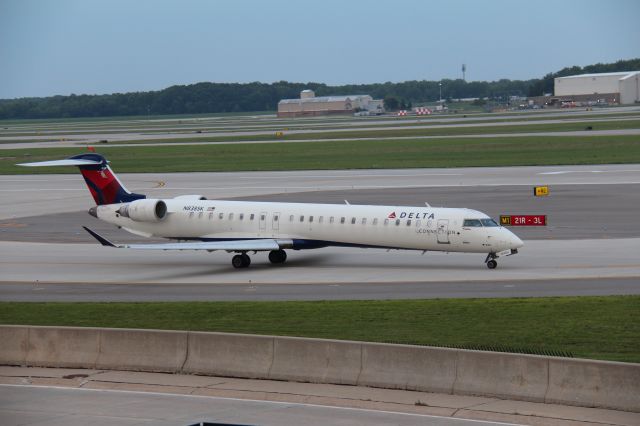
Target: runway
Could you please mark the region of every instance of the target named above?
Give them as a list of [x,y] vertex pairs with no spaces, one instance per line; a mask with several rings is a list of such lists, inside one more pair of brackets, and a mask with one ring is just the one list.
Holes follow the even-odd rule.
[[[640,165],[619,165],[615,166],[586,166],[301,172],[168,174],[161,179],[158,175],[126,175],[121,178],[133,190],[160,197],[197,192],[213,198],[230,193],[244,199],[342,203],[347,198],[351,204],[420,205],[426,201],[435,206],[473,207],[496,217],[501,214],[548,214],[549,227],[533,229],[513,229],[526,243],[519,255],[499,259],[499,268],[491,272],[483,265],[484,255],[331,248],[300,252],[290,251],[288,263],[279,267],[269,264],[264,253],[254,254],[251,269],[240,271],[231,268],[229,253],[133,252],[101,247],[79,227],[86,224],[119,243],[142,240],[89,217],[83,209],[93,205],[80,176],[2,176],[0,180],[7,203],[2,205],[0,227],[0,300],[45,301],[274,300],[378,299],[457,297],[522,297],[571,295],[640,294],[640,227],[636,226],[640,194]],[[550,197],[532,197],[532,184],[550,184]]]

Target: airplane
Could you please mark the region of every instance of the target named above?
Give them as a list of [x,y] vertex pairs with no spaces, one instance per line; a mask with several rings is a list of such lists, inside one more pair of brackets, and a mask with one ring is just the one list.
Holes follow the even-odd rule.
[[287,258],[286,250],[316,249],[333,246],[451,252],[486,253],[485,263],[490,270],[497,267],[497,258],[517,254],[523,243],[517,236],[482,212],[465,208],[434,208],[425,203],[425,207],[368,205],[328,204],[210,200],[201,195],[184,195],[166,199],[155,199],[128,191],[111,169],[105,157],[94,152],[76,155],[68,159],[18,164],[29,167],[52,166],[78,166],[96,204],[88,210],[90,215],[141,237],[163,237],[174,242],[143,244],[115,244],[87,227],[82,227],[104,246],[142,250],[204,250],[209,252],[220,250],[235,254],[232,258],[232,266],[239,269],[250,266],[251,259],[248,253],[267,252],[269,261],[274,264],[283,264]]

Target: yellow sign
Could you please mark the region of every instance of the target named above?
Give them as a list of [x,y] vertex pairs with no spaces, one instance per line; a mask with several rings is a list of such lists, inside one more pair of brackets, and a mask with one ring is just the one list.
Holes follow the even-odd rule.
[[284,136],[284,132],[282,131],[277,131],[275,134],[276,137],[282,137]]
[[548,186],[537,186],[535,187],[534,188],[534,196],[546,196],[549,194],[549,190]]
[[505,225],[511,225],[511,216],[509,215],[501,215],[500,218],[500,224],[504,226]]

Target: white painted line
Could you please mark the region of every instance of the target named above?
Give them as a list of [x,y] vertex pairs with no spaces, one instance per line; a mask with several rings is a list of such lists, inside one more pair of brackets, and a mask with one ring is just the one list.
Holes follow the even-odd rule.
[[640,172],[639,168],[635,170],[633,168],[628,170],[583,170],[585,171],[579,170],[557,171],[536,173],[539,175],[555,175],[575,173],[619,173],[636,172]]

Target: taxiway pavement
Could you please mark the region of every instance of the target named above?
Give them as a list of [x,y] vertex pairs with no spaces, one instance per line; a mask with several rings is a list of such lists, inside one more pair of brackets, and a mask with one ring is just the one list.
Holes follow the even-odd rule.
[[[360,293],[365,298],[494,297],[640,293],[640,229],[636,226],[640,192],[640,165],[616,165],[612,166],[588,166],[292,172],[206,173],[157,175],[129,174],[121,178],[131,189],[159,198],[194,192],[211,197],[310,202],[343,202],[345,198],[354,204],[420,205],[427,200],[432,206],[473,207],[496,217],[501,214],[548,214],[549,227],[539,229],[514,229],[527,243],[520,254],[499,260],[498,270],[490,271],[483,265],[484,255],[431,253],[340,248],[331,248],[302,252],[291,251],[285,267],[270,266],[263,252],[253,256],[251,269],[238,271],[231,267],[228,253],[152,252],[132,252],[100,247],[79,226],[88,224],[119,243],[138,239],[90,217],[83,211],[93,203],[79,175],[1,176],[0,180],[4,202],[0,209],[0,266],[2,270],[0,300],[204,300],[353,299]],[[532,197],[533,184],[550,184],[550,197]]]

